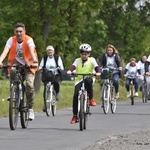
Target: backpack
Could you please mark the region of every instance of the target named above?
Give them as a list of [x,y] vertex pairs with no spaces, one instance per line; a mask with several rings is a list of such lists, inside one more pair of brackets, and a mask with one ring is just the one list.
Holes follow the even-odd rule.
[[[56,64],[56,66],[59,67],[58,62],[58,60],[59,56],[55,54],[54,53],[54,57]],[[42,58],[44,58],[44,62],[43,69],[45,68],[47,59],[48,56],[46,55]],[[58,70],[58,72],[60,76],[60,80],[62,81],[62,75],[60,70]]]

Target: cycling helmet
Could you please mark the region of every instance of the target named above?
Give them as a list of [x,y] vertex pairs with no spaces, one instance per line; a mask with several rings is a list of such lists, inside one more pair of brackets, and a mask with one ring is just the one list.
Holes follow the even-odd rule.
[[80,52],[90,52],[91,50],[91,46],[89,44],[83,43],[85,44],[81,44],[79,48]]

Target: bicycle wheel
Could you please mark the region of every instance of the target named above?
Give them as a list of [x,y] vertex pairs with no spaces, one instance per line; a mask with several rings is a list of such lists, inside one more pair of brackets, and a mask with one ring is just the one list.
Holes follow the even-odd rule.
[[52,109],[51,98],[52,94],[51,96],[50,86],[46,85],[44,93],[44,104],[47,117],[48,116],[50,116],[52,111],[50,110]]
[[79,118],[79,125],[80,131],[83,131],[84,125],[84,98],[85,98],[83,94],[81,94],[80,99],[80,105]]
[[23,88],[22,93],[22,99],[20,103],[20,119],[22,128],[27,128],[28,126],[29,119],[28,104],[25,93],[25,91]]
[[52,102],[52,115],[55,116],[56,115],[57,105],[56,97],[56,93],[53,88],[53,92],[52,95],[53,93],[52,99],[53,97]]
[[18,94],[19,89],[17,85],[13,85],[11,88],[10,98],[9,107],[9,122],[10,128],[11,130],[15,130],[17,126],[18,120],[19,106],[19,92]]
[[[89,101],[89,97],[87,100],[86,108],[86,112],[84,114],[84,129],[87,129],[87,126],[88,116],[90,113],[90,108]],[[85,101],[84,100],[84,102],[85,102]]]
[[143,103],[147,103],[147,99],[148,101],[147,96],[146,85],[147,84],[143,83],[142,88],[142,99]]
[[131,85],[131,96],[130,97],[131,101],[131,105],[134,105],[134,87],[135,86]]
[[111,92],[110,98],[111,108],[111,112],[114,114],[116,110],[116,104],[115,91],[114,87],[112,87]]
[[102,90],[102,105],[104,113],[107,114],[109,109],[109,92],[108,94],[109,90],[108,92],[108,86],[107,85],[103,85]]

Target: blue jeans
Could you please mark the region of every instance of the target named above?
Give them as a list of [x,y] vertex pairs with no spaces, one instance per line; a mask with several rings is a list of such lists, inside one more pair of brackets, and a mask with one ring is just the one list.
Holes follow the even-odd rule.
[[133,79],[127,78],[126,79],[126,88],[129,93],[129,88],[131,80],[133,80],[133,83],[135,87],[135,92],[138,92],[138,86],[139,82],[138,77],[137,77]]
[[[119,74],[118,73],[114,73],[112,77],[112,81],[115,88],[115,92],[118,93],[119,89]],[[104,84],[106,81],[106,79],[104,79]]]

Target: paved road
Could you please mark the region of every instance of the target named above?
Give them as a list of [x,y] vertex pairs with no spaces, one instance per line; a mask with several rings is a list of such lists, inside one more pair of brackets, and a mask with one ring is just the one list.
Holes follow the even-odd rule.
[[129,101],[126,102],[118,102],[117,109],[115,115],[110,112],[106,115],[104,114],[100,105],[97,106],[91,109],[92,114],[89,118],[88,123],[87,130],[83,131],[79,131],[79,124],[72,125],[69,123],[72,116],[71,108],[66,109],[58,111],[56,117],[48,117],[43,113],[35,113],[36,117],[34,121],[30,122],[30,123],[27,129],[23,129],[20,127],[20,123],[18,123],[18,127],[15,131],[11,131],[9,128],[8,118],[0,118],[0,149],[3,150],[21,150],[19,149],[26,150],[81,150],[91,145],[94,145],[96,142],[109,136],[123,134],[145,130],[150,130],[150,101],[144,105],[141,101],[136,101],[134,106],[131,106]]

